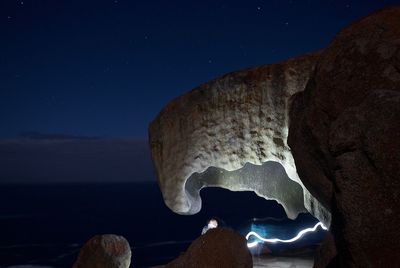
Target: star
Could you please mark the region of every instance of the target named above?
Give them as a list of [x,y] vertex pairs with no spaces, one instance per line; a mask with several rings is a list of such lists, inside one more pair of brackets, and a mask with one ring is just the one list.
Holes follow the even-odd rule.
[[257,10],[260,11],[261,11],[262,8],[259,6],[257,6]]

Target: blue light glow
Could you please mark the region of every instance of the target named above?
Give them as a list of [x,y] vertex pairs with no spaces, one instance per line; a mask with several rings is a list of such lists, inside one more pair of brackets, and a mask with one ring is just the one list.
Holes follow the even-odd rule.
[[305,235],[307,233],[316,231],[319,226],[324,230],[328,230],[329,229],[320,222],[318,222],[315,226],[311,228],[307,228],[301,231],[294,237],[290,239],[286,239],[272,238],[271,239],[263,238],[260,234],[255,231],[251,231],[245,236],[248,241],[251,236],[255,236],[258,240],[252,242],[248,242],[247,244],[248,248],[252,248],[263,242],[270,243],[278,243],[276,242],[285,243],[291,243],[299,239]]

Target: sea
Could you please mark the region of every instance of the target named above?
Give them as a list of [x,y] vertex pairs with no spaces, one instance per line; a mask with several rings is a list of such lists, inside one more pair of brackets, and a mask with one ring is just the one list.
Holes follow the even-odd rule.
[[[300,214],[296,220],[287,219],[284,210],[277,202],[261,198],[252,192],[233,192],[218,188],[205,188],[201,192],[203,202],[201,212],[195,215],[177,215],[165,206],[159,189],[156,182],[140,183],[67,184],[4,185],[0,185],[0,268],[57,268],[72,267],[82,245],[95,234],[115,234],[124,236],[129,242],[132,250],[132,260],[131,267],[150,267],[167,263],[185,251],[192,241],[196,239],[209,218],[214,217],[218,219],[221,227],[231,228],[243,235],[254,229],[268,238],[275,237],[285,239],[295,236],[301,229],[313,226],[318,221],[309,214]],[[314,249],[321,243],[325,233],[320,230],[305,236],[296,243],[268,245],[272,254],[288,254],[288,252],[305,252],[303,248]]]

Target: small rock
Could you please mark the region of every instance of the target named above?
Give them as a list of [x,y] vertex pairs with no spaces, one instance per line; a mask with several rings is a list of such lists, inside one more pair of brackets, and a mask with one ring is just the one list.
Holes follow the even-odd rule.
[[167,265],[166,268],[205,268],[203,267],[212,268],[253,268],[253,263],[251,254],[247,247],[247,240],[239,234],[229,229],[221,228],[216,228],[210,230],[206,233],[195,240],[190,246],[186,252]]
[[129,268],[131,260],[131,250],[128,241],[124,237],[111,234],[107,234],[105,235],[97,235],[87,241],[80,251],[79,255],[74,265],[73,264],[73,268]]

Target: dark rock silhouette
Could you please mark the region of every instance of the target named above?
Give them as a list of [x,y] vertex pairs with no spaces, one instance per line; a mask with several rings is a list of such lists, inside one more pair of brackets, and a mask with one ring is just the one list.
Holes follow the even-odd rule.
[[323,268],[328,266],[330,264],[332,268],[336,265],[335,261],[337,261],[337,251],[334,238],[332,234],[328,232],[323,242],[319,247],[316,252],[314,259],[314,268]]
[[252,268],[253,266],[252,257],[247,247],[247,241],[244,237],[229,229],[220,228],[216,228],[210,230],[196,239],[190,246],[187,251],[175,260],[168,264],[165,268],[203,268],[205,267],[210,268]]
[[[295,95],[290,117],[289,144],[292,149],[298,172],[303,183],[319,201],[331,207],[332,219],[332,228],[339,254],[339,265],[347,267],[400,267],[400,234],[398,229],[400,225],[399,209],[400,199],[400,152],[400,8],[392,8],[377,12],[353,24],[339,33],[328,48],[324,50],[317,62],[315,74],[311,78],[304,92]],[[323,187],[329,184],[333,187]]]
[[131,260],[131,250],[128,241],[123,237],[110,234],[105,235],[97,235],[92,238],[88,241],[85,244],[82,248],[76,261],[72,268],[129,268]]

